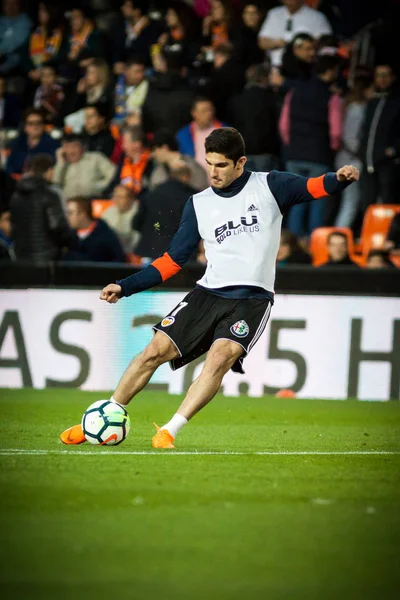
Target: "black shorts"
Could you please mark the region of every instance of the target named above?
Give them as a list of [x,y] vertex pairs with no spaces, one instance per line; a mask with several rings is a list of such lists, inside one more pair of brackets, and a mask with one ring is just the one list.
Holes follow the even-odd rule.
[[161,331],[170,338],[179,352],[180,356],[171,361],[171,368],[175,370],[191,362],[208,351],[215,341],[221,339],[230,340],[240,345],[243,349],[243,356],[236,361],[231,370],[239,373],[244,373],[242,365],[243,359],[255,344],[265,329],[271,311],[271,302],[267,299],[233,299],[216,296],[199,288],[195,288],[160,322],[153,327],[153,331]]

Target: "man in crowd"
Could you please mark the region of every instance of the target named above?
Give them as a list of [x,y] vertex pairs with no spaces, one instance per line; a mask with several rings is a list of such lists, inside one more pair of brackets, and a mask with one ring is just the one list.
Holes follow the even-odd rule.
[[189,185],[197,191],[201,191],[208,187],[208,178],[205,170],[195,159],[188,155],[181,153],[178,148],[178,142],[171,132],[167,131],[158,131],[155,135],[152,141],[152,154],[157,164],[152,173],[150,181],[150,188],[152,189],[170,178],[172,167],[178,161],[184,162],[188,166],[190,175]]
[[400,256],[400,211],[394,217],[391,223],[387,237],[384,246],[385,250],[390,251],[395,255]]
[[190,168],[182,161],[178,161],[170,168],[171,178],[158,186],[152,191],[147,193],[142,199],[139,210],[133,222],[134,229],[141,233],[141,238],[135,250],[136,254],[143,257],[154,259],[163,254],[173,236],[178,228],[183,208],[189,198],[197,191],[189,185],[191,174]]
[[[318,177],[332,169],[334,153],[340,148],[343,116],[342,101],[338,95],[331,92],[331,85],[337,78],[339,71],[339,59],[335,56],[320,56],[317,62],[315,75],[308,80],[299,81],[295,87],[286,94],[280,118],[279,127],[286,157],[286,170],[307,177]],[[318,202],[301,204],[292,207],[288,216],[287,226],[297,237],[301,238],[309,235],[315,228],[323,225],[327,218],[326,214],[330,205],[326,199]]]
[[197,97],[194,101],[192,106],[191,113],[193,120],[178,131],[177,138],[180,152],[184,155],[194,157],[199,164],[205,169],[206,165],[204,144],[206,137],[210,134],[212,130],[225,126],[225,124],[215,118],[215,107],[211,100],[205,97]]
[[119,183],[128,188],[137,196],[148,188],[150,178],[154,165],[152,160],[150,151],[146,143],[146,138],[140,126],[129,126],[124,129],[122,141],[123,154],[120,159],[115,175],[106,193],[109,196],[115,186]]
[[54,163],[50,155],[37,155],[32,159],[26,176],[19,181],[10,202],[14,246],[16,257],[20,259],[39,261],[58,260],[63,247],[68,246],[71,239],[71,233],[68,227],[62,207],[59,195],[53,191],[49,182]]
[[9,209],[4,205],[0,205],[0,260],[9,260],[15,258],[15,253],[13,247],[12,239],[12,235],[11,214]]
[[104,211],[101,217],[117,235],[119,239],[125,254],[132,253],[139,238],[139,234],[133,230],[132,222],[139,208],[139,203],[134,194],[130,189],[122,185],[117,185],[114,189],[112,199],[114,204]]
[[82,136],[82,141],[85,147],[88,152],[99,152],[109,158],[110,158],[113,153],[115,142],[114,138],[110,130],[107,114],[107,107],[101,104],[96,104],[92,105],[88,105],[84,110],[85,115],[84,119],[84,132]]
[[3,0],[2,5],[2,14],[0,17],[0,74],[14,74],[20,65],[22,55],[21,51],[25,43],[27,42],[32,24],[27,14],[21,11],[21,4],[20,0]]
[[398,187],[400,171],[398,160],[400,153],[400,93],[395,74],[389,64],[376,65],[374,78],[375,90],[374,96],[368,101],[361,134],[360,155],[363,161],[363,168],[360,182],[363,207],[365,209],[371,204],[380,201],[384,204],[398,203]]
[[366,268],[372,269],[376,269],[389,268],[394,267],[394,265],[390,259],[387,251],[379,249],[372,249],[368,254],[366,265]]
[[25,113],[24,124],[24,132],[18,136],[11,146],[11,151],[7,161],[6,168],[7,172],[14,174],[21,174],[26,171],[33,156],[40,154],[48,154],[54,157],[57,149],[59,146],[59,142],[46,133],[44,119],[41,112],[36,109],[30,109]]
[[311,257],[301,248],[295,235],[287,229],[282,229],[281,233],[280,244],[277,256],[277,264],[280,266],[295,264],[311,264]]
[[241,132],[245,140],[248,153],[247,160],[247,166],[249,170],[262,171],[269,171],[278,167],[279,161],[279,147],[277,131],[278,113],[275,95],[269,86],[269,69],[264,65],[252,65],[246,71],[247,84],[243,91],[232,98],[229,106],[231,124]]
[[125,262],[125,256],[119,240],[116,234],[102,219],[95,220],[93,217],[91,203],[87,198],[81,197],[68,198],[67,205],[67,216],[70,227],[76,232],[76,236],[74,240],[70,245],[70,250],[63,256],[63,260],[76,261],[115,262]]
[[305,0],[282,0],[283,5],[269,10],[266,18],[259,32],[259,44],[262,49],[266,51],[270,58],[273,66],[280,66],[282,61],[283,50],[296,34],[301,33],[307,33],[312,35],[317,39],[323,35],[328,34],[332,32],[330,24],[324,15],[320,12],[305,5]]
[[123,65],[123,73],[119,75],[115,89],[115,112],[114,121],[119,124],[124,121],[128,114],[141,109],[148,93],[149,83],[145,76],[145,63],[143,59],[137,57],[133,57],[127,61],[126,65]]
[[214,59],[213,66],[209,80],[205,87],[205,92],[207,96],[211,98],[215,106],[217,117],[222,121],[228,121],[228,103],[231,97],[242,90],[245,83],[244,70],[242,65],[235,56],[233,46],[226,43],[216,47],[214,51]]
[[63,141],[62,146],[57,152],[57,160],[54,172],[54,183],[58,184],[63,190],[64,194],[67,199],[77,195],[81,195],[92,198],[102,198],[105,190],[109,185],[116,173],[116,166],[105,156],[99,152],[86,152],[79,135],[72,134],[65,137]]
[[348,238],[344,233],[337,231],[339,232],[332,232],[329,236],[327,241],[328,253],[329,257],[328,262],[321,265],[322,267],[349,266],[359,267],[356,263],[351,260],[348,249]]

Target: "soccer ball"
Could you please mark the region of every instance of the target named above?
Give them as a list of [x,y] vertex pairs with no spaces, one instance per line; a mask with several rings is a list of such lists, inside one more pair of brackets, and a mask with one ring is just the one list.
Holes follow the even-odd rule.
[[99,400],[88,407],[82,418],[82,428],[87,441],[92,444],[111,445],[116,445],[121,443],[127,436],[130,430],[130,419],[126,409],[115,403],[108,400]]

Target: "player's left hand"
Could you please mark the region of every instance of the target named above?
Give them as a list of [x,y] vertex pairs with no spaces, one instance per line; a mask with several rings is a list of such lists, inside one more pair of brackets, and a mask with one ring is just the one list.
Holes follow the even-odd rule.
[[351,182],[358,181],[360,176],[359,171],[357,168],[352,165],[346,165],[342,167],[336,172],[337,179],[342,182],[347,181]]

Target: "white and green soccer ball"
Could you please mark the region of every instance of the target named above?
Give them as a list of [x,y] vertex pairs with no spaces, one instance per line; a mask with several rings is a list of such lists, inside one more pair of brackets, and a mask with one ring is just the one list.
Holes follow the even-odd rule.
[[130,419],[128,414],[124,407],[108,400],[99,400],[89,406],[82,418],[82,428],[87,441],[92,444],[99,445],[116,445],[121,443],[127,436],[130,430]]

